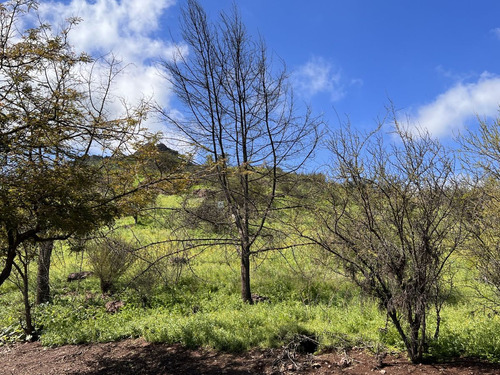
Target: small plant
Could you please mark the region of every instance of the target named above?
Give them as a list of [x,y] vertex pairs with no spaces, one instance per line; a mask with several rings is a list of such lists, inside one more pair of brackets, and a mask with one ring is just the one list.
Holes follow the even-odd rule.
[[14,323],[6,327],[1,328],[0,331],[0,347],[4,345],[11,344],[15,342],[20,341],[24,338],[25,338],[25,335],[21,327],[21,325],[17,324]]
[[109,294],[114,292],[118,280],[131,266],[134,262],[135,258],[133,252],[134,248],[130,243],[120,238],[110,237],[107,237],[93,240],[87,244],[88,259],[91,269],[100,281],[100,286],[102,294]]

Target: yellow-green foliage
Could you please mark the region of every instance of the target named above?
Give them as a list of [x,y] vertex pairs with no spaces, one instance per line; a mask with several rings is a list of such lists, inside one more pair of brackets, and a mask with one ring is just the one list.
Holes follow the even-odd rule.
[[[321,349],[360,346],[372,349],[382,347],[404,351],[403,343],[374,300],[363,295],[355,285],[339,274],[332,257],[310,246],[258,254],[253,260],[252,284],[253,292],[270,300],[253,305],[242,303],[239,293],[239,259],[234,249],[214,246],[196,248],[183,252],[181,243],[169,242],[137,249],[135,263],[118,282],[117,294],[105,297],[100,294],[98,280],[94,277],[74,283],[66,283],[68,273],[89,269],[88,254],[71,252],[65,243],[59,243],[54,250],[51,278],[53,302],[35,308],[35,325],[42,328],[41,340],[44,345],[111,341],[131,337],[142,337],[153,342],[181,343],[189,347],[206,346],[229,351],[240,351],[255,347],[278,347],[288,342],[298,333],[315,335],[319,340]],[[441,334],[438,342],[431,342],[430,353],[435,356],[468,355],[500,361],[500,319],[489,310],[481,309],[470,287],[476,281],[470,270],[469,257],[457,253],[453,261],[455,290],[443,308]],[[176,219],[169,210],[158,210],[137,226],[131,218],[122,218],[112,235],[139,246],[174,238],[178,235],[165,228],[165,221]],[[6,283],[0,289],[0,344],[23,338],[18,316],[22,313],[20,295],[13,283]],[[106,313],[105,302],[121,299],[126,305],[115,314]],[[160,196],[157,203],[164,207],[177,207],[181,198]],[[212,235],[194,227],[185,234],[205,236]]]

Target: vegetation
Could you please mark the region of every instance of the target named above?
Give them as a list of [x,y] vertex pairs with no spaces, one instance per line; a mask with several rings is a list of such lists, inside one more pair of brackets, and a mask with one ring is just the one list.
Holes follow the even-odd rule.
[[100,287],[102,294],[107,294],[113,292],[118,279],[132,266],[134,260],[133,253],[133,246],[120,238],[113,238],[109,235],[103,238],[97,238],[87,242],[85,250],[88,255],[88,260],[91,271],[100,280]]
[[[87,235],[105,225],[110,225],[121,211],[120,199],[164,179],[162,175],[153,180],[149,174],[138,175],[147,158],[137,159],[132,168],[116,168],[131,150],[151,142],[140,126],[146,110],[145,103],[133,109],[124,104],[121,114],[112,117],[107,104],[115,99],[110,93],[112,78],[120,71],[117,61],[94,61],[85,54],[76,55],[67,39],[77,19],[69,20],[67,25],[57,32],[48,25],[41,23],[30,29],[23,28],[23,16],[37,9],[34,1],[13,0],[0,4],[0,96],[1,106],[0,123],[1,127],[0,140],[0,286],[8,279],[13,269],[18,271],[26,282],[26,263],[34,256],[26,256],[21,260],[24,247]],[[47,281],[50,267],[50,248],[41,244],[39,302],[46,301],[49,293]],[[107,68],[106,77],[96,77],[92,69],[97,63]],[[90,153],[97,148],[106,156],[93,163]],[[33,331],[32,322],[27,322],[26,329]],[[25,292],[28,285],[21,287]],[[31,315],[26,311],[26,319]]]
[[366,293],[376,298],[397,330],[404,343],[411,360],[417,362],[421,361],[429,341],[430,309],[434,309],[434,341],[439,337],[441,308],[450,291],[449,286],[451,275],[447,275],[449,260],[463,243],[466,237],[465,224],[466,213],[461,186],[456,179],[453,157],[440,145],[427,134],[412,135],[395,121],[393,136],[395,140],[386,145],[379,128],[366,136],[359,135],[346,126],[334,134],[329,145],[334,158],[331,188],[324,207],[316,208],[318,221],[316,232],[306,228],[304,236],[312,240],[337,258],[343,269],[343,273],[357,284]]
[[[210,23],[199,3],[191,0],[184,11],[184,37],[194,52],[162,64],[187,111],[182,119],[160,108],[161,115],[195,146],[196,159],[207,157],[200,166],[143,133],[139,126],[147,107],[124,108],[124,116],[111,116],[106,106],[111,82],[75,74],[76,70],[97,63],[85,55],[75,55],[67,41],[74,20],[58,33],[44,23],[25,31],[21,26],[22,17],[37,6],[32,1],[12,0],[0,5],[1,46],[0,67],[0,305],[0,344],[38,339],[45,345],[108,341],[140,336],[150,341],[209,347],[236,352],[251,348],[286,346],[303,336],[319,344],[319,349],[363,347],[382,357],[385,351],[405,351],[413,362],[454,356],[473,356],[499,362],[500,306],[498,203],[499,121],[461,139],[464,164],[474,168],[457,168],[456,153],[450,153],[427,133],[412,134],[395,120],[388,134],[382,124],[367,136],[353,131],[347,124],[332,132],[327,145],[333,158],[331,169],[323,173],[305,173],[299,169],[317,144],[318,123],[307,111],[302,117],[295,112],[283,70],[275,74],[263,44],[251,41],[237,13],[223,14],[219,25]],[[108,61],[109,77],[116,73],[116,62]],[[100,155],[90,153],[97,144],[105,151]]]
[[275,209],[283,210],[288,203],[279,198],[280,184],[287,174],[295,172],[313,151],[317,141],[318,120],[311,117],[309,112],[302,116],[297,113],[287,82],[287,76],[284,70],[275,72],[264,43],[252,40],[245,28],[236,9],[230,14],[222,13],[218,24],[211,23],[202,7],[195,0],[189,0],[182,14],[182,36],[190,48],[188,55],[179,48],[173,60],[162,63],[166,76],[184,107],[183,118],[164,110],[160,110],[167,122],[186,138],[187,143],[195,147],[200,157],[206,157],[206,168],[201,179],[208,179],[217,183],[210,186],[219,190],[219,210],[224,212],[216,217],[192,212],[197,218],[211,222],[225,229],[226,236],[213,243],[224,243],[238,250],[241,260],[241,296],[244,301],[252,303],[250,275],[250,261],[252,254],[269,250],[274,245],[265,240],[274,236],[275,228],[269,229]]

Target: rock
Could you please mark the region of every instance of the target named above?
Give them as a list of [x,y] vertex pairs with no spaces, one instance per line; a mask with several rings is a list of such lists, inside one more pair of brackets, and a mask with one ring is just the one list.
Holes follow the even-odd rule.
[[93,275],[93,272],[87,271],[80,271],[82,272],[77,272],[69,274],[67,278],[67,282],[70,282],[85,279]]
[[124,302],[122,301],[110,301],[105,304],[106,311],[109,313],[113,314],[117,312],[124,306]]
[[254,303],[266,302],[270,303],[271,302],[270,298],[265,296],[261,296],[257,294],[252,294],[252,299]]

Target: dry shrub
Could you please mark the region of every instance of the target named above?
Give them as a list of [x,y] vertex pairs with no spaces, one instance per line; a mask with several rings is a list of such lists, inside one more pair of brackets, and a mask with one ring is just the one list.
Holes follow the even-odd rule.
[[117,281],[131,266],[135,260],[133,245],[123,239],[115,237],[106,237],[95,239],[86,244],[89,264],[95,276],[99,277],[100,283],[100,287],[103,294],[114,293]]

